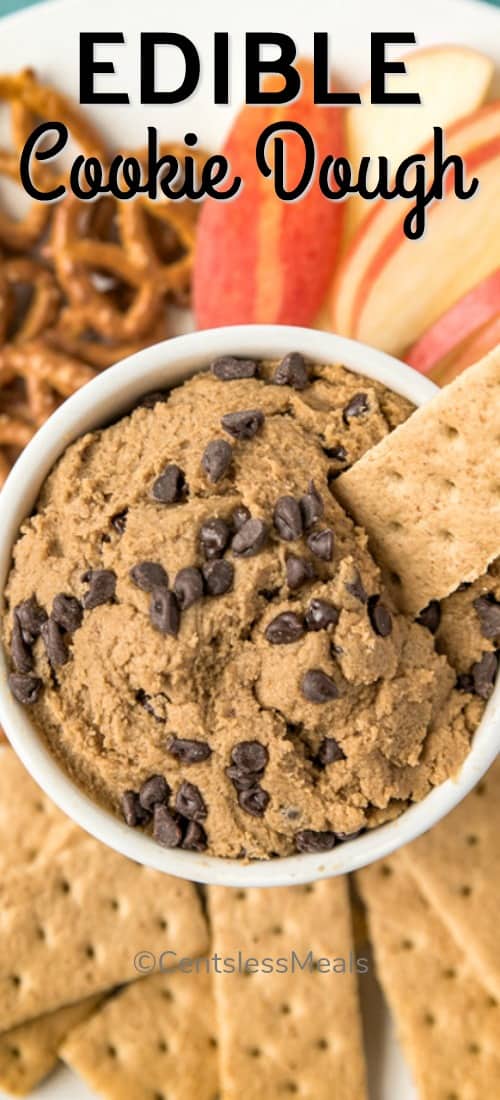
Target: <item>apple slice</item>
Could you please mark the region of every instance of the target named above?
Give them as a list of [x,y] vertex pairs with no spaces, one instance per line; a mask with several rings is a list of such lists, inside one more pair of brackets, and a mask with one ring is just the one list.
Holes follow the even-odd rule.
[[429,373],[431,379],[441,386],[450,382],[464,370],[483,357],[500,344],[500,312],[477,330],[457,348],[450,353],[436,364]]
[[[394,170],[404,158],[423,147],[432,137],[433,126],[445,127],[480,107],[486,98],[495,66],[490,58],[474,49],[455,45],[444,45],[418,49],[403,58],[407,72],[407,76],[395,75],[387,76],[387,91],[418,91],[421,97],[421,105],[371,105],[370,100],[370,83],[365,84],[360,91],[362,105],[350,107],[346,113],[346,134],[348,154],[351,164],[358,165],[362,156],[387,156]],[[347,233],[350,237],[370,211],[370,203],[354,195],[347,203]]]
[[[447,134],[446,151],[464,157],[468,176],[477,175],[480,179],[480,191],[469,201],[460,201],[452,194],[428,207],[428,223],[426,233],[420,241],[408,241],[402,229],[404,216],[414,204],[412,199],[375,200],[371,213],[360,227],[337,271],[332,298],[332,327],[338,333],[364,340],[397,355],[410,345],[446,310],[476,283],[494,271],[499,266],[498,223],[500,212],[498,181],[500,146],[500,101],[486,106],[452,126]],[[430,145],[421,152],[428,155],[433,151]]]
[[405,356],[405,361],[421,373],[428,373],[442,360],[455,350],[478,329],[500,313],[500,267],[471,290],[438,319],[410,349]]

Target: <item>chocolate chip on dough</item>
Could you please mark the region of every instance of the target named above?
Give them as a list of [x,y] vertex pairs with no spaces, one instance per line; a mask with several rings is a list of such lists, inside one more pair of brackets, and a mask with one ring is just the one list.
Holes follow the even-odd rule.
[[295,843],[297,851],[301,853],[321,853],[329,851],[334,848],[336,841],[336,836],[334,832],[330,831],[318,831],[307,829],[299,831],[295,836]]
[[201,464],[210,482],[217,483],[227,472],[231,464],[233,457],[233,450],[230,444],[226,440],[220,439],[213,439],[207,446],[202,454]]
[[19,620],[15,611],[14,611],[11,646],[11,654],[13,663],[15,668],[18,673],[26,674],[30,673],[33,668],[33,657],[30,646],[25,642],[21,626]]
[[310,381],[309,374],[306,362],[301,353],[293,352],[285,356],[275,369],[272,378],[272,382],[276,385],[287,385],[299,391],[303,390],[308,386]]
[[288,587],[292,590],[296,590],[309,580],[313,579],[315,575],[314,565],[306,559],[295,555],[290,555],[286,560],[286,576]]
[[151,492],[153,499],[159,503],[168,504],[178,502],[184,498],[187,494],[187,486],[183,470],[177,464],[169,464],[158,478],[154,481]]
[[235,556],[247,558],[256,555],[263,547],[267,539],[267,525],[260,519],[254,518],[247,521],[233,537],[231,546]]
[[174,736],[167,744],[167,751],[182,763],[187,765],[200,763],[205,761],[212,755],[212,750],[206,742],[187,739],[178,738]]
[[169,849],[179,847],[183,838],[182,828],[178,820],[168,809],[164,804],[157,804],[154,809],[153,836],[154,840],[161,846]]
[[371,624],[374,631],[377,635],[384,638],[390,635],[392,631],[392,616],[385,606],[381,603],[378,595],[369,596],[368,603],[368,613]]
[[137,587],[146,592],[151,592],[154,588],[168,587],[169,582],[167,573],[161,564],[150,561],[142,561],[131,568],[129,576]]
[[304,675],[301,682],[301,690],[303,695],[309,702],[316,703],[323,703],[338,698],[339,692],[337,687],[333,679],[321,669],[310,669]]
[[345,406],[342,414],[344,423],[348,426],[351,419],[356,418],[370,411],[370,408],[367,394],[363,392],[356,393]]
[[474,692],[484,700],[488,700],[493,693],[498,667],[498,658],[495,652],[487,652],[482,655],[481,659],[472,666],[471,671]]
[[323,451],[329,459],[344,463],[347,461],[347,451],[342,445],[338,445],[333,447],[323,446]]
[[317,755],[317,759],[319,764],[324,767],[336,762],[347,759],[345,754],[337,742],[334,738],[324,738],[319,747]]
[[492,640],[500,636],[500,602],[496,600],[493,594],[491,593],[479,597],[473,601],[473,606],[476,611],[479,618],[481,632],[484,637]]
[[146,394],[136,403],[135,407],[136,409],[140,408],[153,409],[158,403],[166,403],[168,400],[170,395],[170,391],[153,391],[147,394]]
[[231,538],[231,530],[228,524],[221,518],[215,517],[207,520],[203,523],[200,532],[200,541],[202,550],[205,558],[209,560],[222,557],[227,546]]
[[368,595],[364,587],[361,576],[357,569],[355,575],[353,582],[345,582],[344,587],[355,599],[359,600],[362,604],[366,604],[368,601]]
[[243,525],[251,518],[251,514],[248,508],[244,505],[240,505],[235,508],[231,518],[232,524],[235,531],[240,530]]
[[81,627],[83,619],[83,608],[79,600],[72,596],[60,593],[53,599],[52,612],[52,617],[56,622],[60,628],[68,633],[73,633]]
[[224,560],[215,560],[204,565],[202,570],[207,594],[211,596],[220,596],[225,594],[232,588],[234,580],[234,568],[231,562]]
[[339,618],[339,612],[337,608],[327,601],[319,598],[314,598],[310,603],[305,616],[306,628],[310,631],[319,631],[327,628],[332,625],[336,625]]
[[222,428],[237,440],[248,440],[254,437],[264,424],[264,413],[259,409],[253,409],[225,414],[221,420]]
[[82,580],[89,584],[89,589],[83,599],[83,605],[86,610],[94,609],[99,606],[113,601],[116,593],[116,574],[111,570],[89,570],[82,575]]
[[34,595],[17,605],[14,611],[15,615],[21,627],[23,638],[27,645],[31,645],[36,639],[40,635],[41,627],[48,617],[47,613],[41,606]]
[[274,525],[280,538],[285,541],[294,541],[300,538],[303,532],[303,525],[301,509],[299,503],[291,496],[282,496],[277,501],[274,510]]
[[54,668],[65,665],[69,659],[69,651],[64,637],[64,633],[54,618],[50,616],[46,623],[43,624],[41,631],[41,636],[45,646],[47,657],[51,666]]
[[167,804],[171,793],[170,788],[162,775],[157,774],[148,778],[142,785],[139,792],[139,800],[143,809],[152,812],[156,804]]
[[204,819],[207,815],[207,809],[201,793],[198,787],[187,781],[183,781],[177,793],[175,805],[178,813],[189,820],[198,821]]
[[206,850],[208,843],[206,832],[202,825],[198,822],[194,821],[190,821],[188,825],[181,845],[183,849],[200,852]]
[[138,793],[132,790],[128,790],[123,793],[121,800],[122,811],[124,819],[127,825],[131,827],[136,827],[146,823],[150,818],[150,814],[141,806]]
[[111,517],[111,523],[112,525],[119,535],[123,535],[126,529],[126,525],[128,513],[128,509],[124,509],[122,512],[118,513]]
[[157,588],[152,592],[150,607],[150,619],[154,628],[164,635],[177,636],[180,626],[180,611],[176,596],[172,591],[163,587]]
[[310,535],[307,540],[307,544],[309,548],[314,555],[322,560],[331,561],[333,556],[334,540],[334,534],[332,530],[328,528],[321,531],[315,532]]
[[269,793],[257,785],[246,790],[238,790],[238,802],[241,808],[247,813],[256,817],[262,817],[264,814],[270,800]]
[[441,610],[439,601],[433,599],[420,613],[416,619],[417,623],[425,627],[434,635],[439,627],[441,619]]
[[267,765],[269,758],[267,747],[257,740],[238,742],[232,749],[231,757],[232,761],[241,771],[254,774],[263,772]]
[[175,578],[173,589],[178,601],[179,607],[183,610],[187,609],[203,597],[203,577],[201,571],[195,567],[185,567],[178,572]]
[[9,687],[16,700],[25,705],[33,705],[37,701],[43,686],[42,680],[33,675],[17,673],[11,673],[8,678]]
[[258,366],[255,361],[248,359],[242,359],[231,356],[224,356],[214,361],[211,365],[211,371],[219,380],[226,381],[253,378],[257,377],[258,371]]
[[254,773],[245,771],[232,764],[225,769],[225,774],[230,780],[237,791],[247,790],[254,787],[256,783],[256,776]]
[[321,495],[316,488],[312,479],[309,484],[307,492],[301,497],[300,504],[302,515],[304,528],[308,530],[324,515],[324,503]]
[[280,614],[270,621],[265,630],[265,637],[268,642],[273,645],[292,644],[304,635],[305,631],[303,620],[294,612],[288,611]]

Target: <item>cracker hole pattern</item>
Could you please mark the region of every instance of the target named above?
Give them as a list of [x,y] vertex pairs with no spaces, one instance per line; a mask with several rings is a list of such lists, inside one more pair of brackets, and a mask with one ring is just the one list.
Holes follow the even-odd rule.
[[411,939],[407,938],[401,941],[401,950],[408,951],[413,950],[415,946],[414,942]]
[[116,1059],[118,1056],[116,1047],[112,1044],[108,1044],[106,1050],[108,1057],[112,1059]]
[[434,1027],[436,1023],[436,1019],[434,1015],[433,1014],[428,1012],[424,1016],[424,1023],[429,1027]]
[[16,974],[12,974],[14,975],[10,975],[10,980],[11,984],[14,989],[19,989],[21,986],[21,977]]
[[169,1048],[167,1043],[164,1039],[160,1039],[158,1042],[157,1047],[158,1045],[158,1051],[163,1054],[168,1053]]
[[465,884],[460,887],[460,888],[459,892],[462,897],[466,898],[470,897],[472,893],[472,889],[470,885]]

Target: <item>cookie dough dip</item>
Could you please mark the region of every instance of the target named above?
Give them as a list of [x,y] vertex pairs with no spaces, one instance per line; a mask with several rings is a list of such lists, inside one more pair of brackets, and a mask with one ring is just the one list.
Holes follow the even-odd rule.
[[135,827],[150,831],[159,844],[249,860],[327,850],[348,837],[396,816],[459,768],[494,684],[500,629],[500,575],[496,565],[476,583],[427,608],[416,620],[398,613],[360,529],[335,500],[335,479],[412,412],[409,402],[380,385],[338,366],[315,365],[293,352],[275,363],[225,357],[171,392],[148,395],[127,417],[70,445],[46,481],[35,510],[19,534],[7,587],[3,639],[10,658],[10,690],[26,708],[57,760],[84,791]]

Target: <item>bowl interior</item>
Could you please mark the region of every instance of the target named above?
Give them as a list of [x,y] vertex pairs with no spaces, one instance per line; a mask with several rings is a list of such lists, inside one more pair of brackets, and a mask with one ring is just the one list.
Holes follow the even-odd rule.
[[[358,343],[320,331],[276,326],[245,326],[196,333],[170,340],[137,353],[102,374],[73,396],[44,425],[20,457],[0,496],[0,593],[4,588],[19,527],[33,508],[44,479],[67,446],[85,432],[100,427],[128,411],[144,393],[179,384],[222,354],[274,358],[296,349],[317,362],[340,362],[350,369],[379,381],[419,406],[437,391],[433,383],[397,360]],[[259,886],[296,884],[351,871],[386,855],[428,829],[468,793],[500,752],[500,683],[497,684],[460,775],[444,783],[394,821],[343,844],[324,855],[306,854],[248,864],[192,852],[162,849],[150,837],[133,830],[88,798],[66,775],[49,752],[23,708],[13,699],[7,686],[7,661],[0,647],[0,719],[16,752],[39,785],[67,815],[102,842],[136,861],[168,873],[199,882],[235,886]]]

